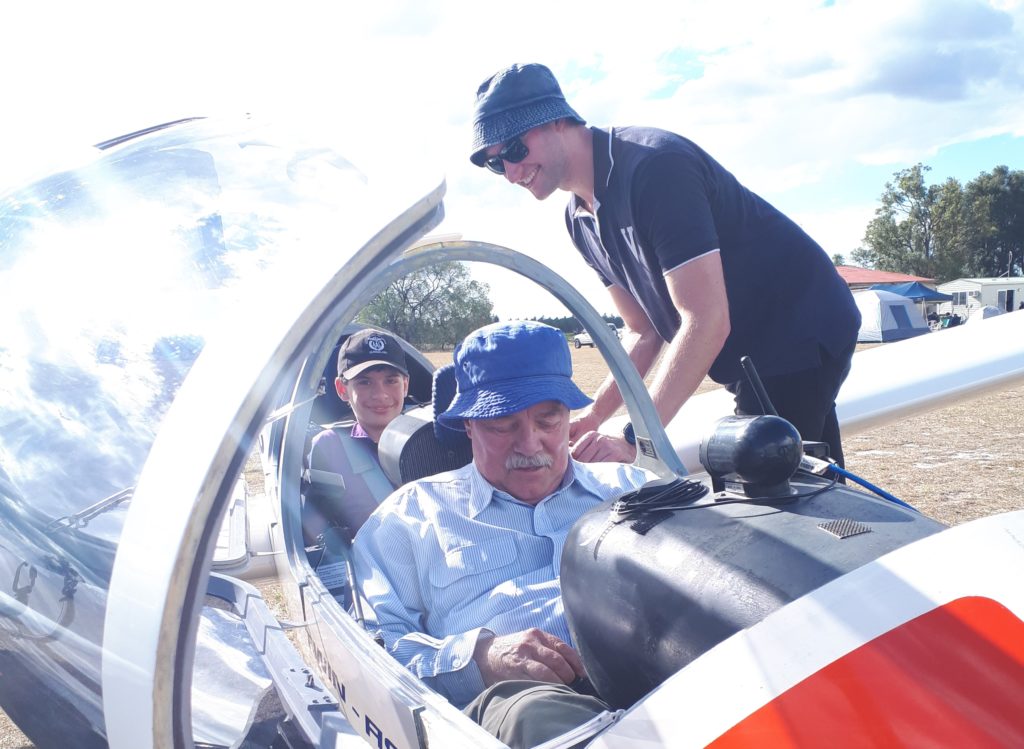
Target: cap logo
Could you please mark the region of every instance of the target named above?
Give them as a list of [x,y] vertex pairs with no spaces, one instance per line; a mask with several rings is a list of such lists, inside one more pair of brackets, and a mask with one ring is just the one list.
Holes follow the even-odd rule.
[[386,347],[386,342],[381,336],[369,336],[366,340],[367,345],[370,350],[377,353],[383,352]]

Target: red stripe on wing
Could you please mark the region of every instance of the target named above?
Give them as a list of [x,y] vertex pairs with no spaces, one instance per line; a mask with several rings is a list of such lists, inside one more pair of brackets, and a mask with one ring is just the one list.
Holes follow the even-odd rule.
[[740,747],[915,747],[1024,747],[1024,622],[999,603],[988,598],[972,597],[952,601],[879,636],[805,679],[730,729],[709,745],[717,749]]

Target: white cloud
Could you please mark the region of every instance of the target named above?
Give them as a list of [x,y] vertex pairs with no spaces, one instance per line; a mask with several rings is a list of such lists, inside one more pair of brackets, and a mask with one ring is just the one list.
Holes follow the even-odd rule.
[[847,264],[852,264],[852,253],[860,246],[866,225],[874,216],[876,204],[860,204],[830,210],[808,211],[797,210],[790,213],[790,217],[818,242],[830,257],[838,254],[843,255]]
[[[864,195],[848,196],[841,176],[861,165],[891,165],[893,171],[929,157],[946,145],[1024,129],[1024,7],[1019,0],[912,0],[741,2],[689,1],[670,3],[636,0],[626,12],[533,0],[508,4],[446,0],[435,3],[280,3],[185,0],[144,12],[139,3],[113,2],[11,5],[0,24],[0,64],[5,74],[5,117],[0,126],[1,183],[66,139],[89,143],[157,122],[190,115],[226,112],[284,113],[301,122],[358,131],[361,146],[393,153],[407,170],[442,163],[450,189],[444,230],[517,247],[548,263],[601,300],[604,293],[568,243],[557,197],[542,204],[467,162],[472,93],[486,76],[512,61],[541,61],[555,69],[573,106],[594,124],[645,124],[666,127],[694,139],[741,179],[769,199],[810,184],[831,197],[828,208],[790,209],[818,225],[811,233],[839,253],[858,245],[869,213]],[[512,309],[525,295],[517,290],[498,306]]]

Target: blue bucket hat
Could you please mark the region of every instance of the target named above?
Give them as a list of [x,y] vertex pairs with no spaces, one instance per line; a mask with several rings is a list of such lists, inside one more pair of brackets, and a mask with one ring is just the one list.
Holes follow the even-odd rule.
[[567,103],[557,81],[551,71],[542,64],[515,64],[496,73],[483,82],[477,90],[473,121],[473,132],[471,162],[482,167],[486,161],[484,151],[491,146],[504,143],[536,127],[558,119],[569,118],[581,124],[586,123]]
[[543,401],[558,400],[571,410],[583,407],[593,402],[572,381],[572,361],[564,334],[554,327],[532,321],[519,321],[490,324],[472,333],[456,348],[454,360],[457,391],[451,404],[438,418],[443,425],[461,430],[463,419],[490,419],[511,415]]

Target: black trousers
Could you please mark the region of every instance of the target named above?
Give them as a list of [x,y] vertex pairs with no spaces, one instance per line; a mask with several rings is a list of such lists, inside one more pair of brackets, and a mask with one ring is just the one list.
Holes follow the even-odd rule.
[[[792,423],[805,441],[820,441],[828,444],[830,457],[841,467],[845,467],[839,427],[835,409],[835,401],[841,386],[849,372],[856,342],[836,357],[821,348],[821,366],[787,374],[761,378],[766,390],[778,414]],[[737,415],[759,415],[763,413],[755,392],[747,380],[727,384],[726,389],[735,395]]]

